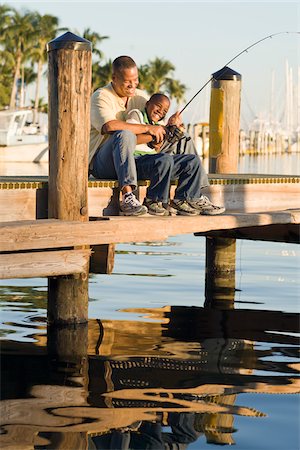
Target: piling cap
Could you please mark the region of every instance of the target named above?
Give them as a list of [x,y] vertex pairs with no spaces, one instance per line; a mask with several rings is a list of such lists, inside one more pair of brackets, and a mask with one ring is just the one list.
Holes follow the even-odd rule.
[[214,80],[236,80],[238,81],[242,79],[241,74],[240,74],[227,66],[224,66],[223,68],[216,72],[212,74]]
[[91,42],[85,39],[70,32],[67,32],[53,40],[50,41],[47,45],[47,50],[48,52],[54,50],[62,49],[81,50],[91,51],[92,45],[91,47]]

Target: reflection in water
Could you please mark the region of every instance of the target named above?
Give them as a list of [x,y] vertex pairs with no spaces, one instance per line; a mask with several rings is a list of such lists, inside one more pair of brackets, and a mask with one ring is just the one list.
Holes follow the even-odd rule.
[[279,174],[298,175],[300,170],[300,156],[299,152],[297,153],[283,153],[279,155],[270,154],[254,155],[244,155],[239,157],[239,167],[238,172],[241,173]]
[[2,434],[0,438],[1,448],[20,449],[154,449],[183,449],[195,442],[205,444],[233,444],[238,437],[239,428],[234,422],[239,416],[265,418],[264,402],[259,409],[247,404],[247,397],[240,398],[240,394],[294,394],[299,392],[297,355],[299,342],[295,334],[299,329],[299,315],[275,311],[220,309],[193,307],[168,306],[161,308],[129,309],[125,311],[142,315],[144,321],[90,320],[88,325],[69,329],[48,329],[47,347],[36,329],[36,344],[2,341]]
[[[1,423],[0,448],[9,450],[154,449],[210,448],[214,445],[235,444],[238,449],[249,450],[260,448],[267,441],[266,448],[274,450],[298,450],[300,446],[298,431],[299,407],[295,394],[299,392],[299,314],[269,310],[294,308],[291,297],[295,291],[295,257],[290,262],[291,272],[279,257],[277,266],[271,265],[272,277],[269,283],[262,283],[259,272],[269,259],[257,260],[257,254],[247,268],[253,276],[247,286],[253,309],[258,299],[263,299],[267,288],[269,297],[274,293],[275,303],[265,310],[234,309],[237,303],[234,272],[223,274],[224,254],[234,270],[235,258],[231,258],[230,248],[217,241],[206,257],[213,262],[214,269],[206,272],[206,279],[204,307],[170,305],[162,308],[132,308],[140,278],[134,280],[135,290],[131,288],[132,277],[125,278],[130,274],[144,278],[139,305],[158,304],[156,295],[163,304],[176,303],[193,304],[188,287],[190,281],[201,275],[197,271],[205,253],[196,253],[194,243],[188,245],[188,252],[170,248],[157,252],[144,242],[137,251],[118,250],[118,255],[126,257],[125,274],[121,269],[109,279],[116,284],[122,274],[122,287],[112,292],[129,306],[119,313],[136,315],[136,320],[101,320],[102,306],[106,301],[104,278],[92,278],[92,283],[98,284],[103,300],[97,311],[98,320],[90,320],[88,325],[69,329],[46,329],[47,288],[44,281],[34,286],[15,280],[12,286],[2,286],[1,367]],[[296,174],[300,154],[281,157],[276,168],[271,160],[258,172]],[[246,172],[257,172],[258,158],[245,156],[240,161]],[[274,280],[285,280],[286,295],[282,300]],[[142,257],[133,269],[129,271],[131,256]],[[165,266],[157,268],[157,254],[167,261]],[[179,258],[179,268],[174,269],[171,263],[174,256]],[[165,282],[152,291],[150,283],[155,277],[156,285]],[[181,272],[185,282],[176,282]],[[197,305],[201,303],[197,284]],[[191,267],[197,257],[197,270]],[[144,273],[134,274],[137,266]],[[166,247],[179,244],[165,242]],[[243,308],[247,305],[243,296]]]

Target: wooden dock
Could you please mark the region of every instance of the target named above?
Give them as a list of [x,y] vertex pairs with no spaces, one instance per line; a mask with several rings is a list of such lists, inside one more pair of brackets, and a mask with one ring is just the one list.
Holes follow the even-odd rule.
[[[300,207],[300,176],[243,174],[209,174],[210,186],[204,191],[214,203],[224,205],[228,213],[247,213],[286,210]],[[1,176],[0,181],[0,222],[42,219],[48,218],[48,177],[15,177]],[[114,216],[119,215],[119,207],[120,193],[117,180],[100,180],[88,179],[88,208],[90,217]],[[139,181],[138,194],[141,200],[144,198],[148,181]],[[173,183],[171,195],[176,187]]]
[[[87,269],[91,253],[89,246],[146,241],[161,241],[175,235],[195,233],[201,235],[233,236],[247,238],[252,233],[258,239],[261,233],[270,237],[270,228],[277,226],[277,233],[283,234],[283,239],[288,240],[288,234],[294,243],[299,239],[300,210],[296,209],[300,202],[300,177],[251,175],[210,175],[211,186],[206,190],[216,204],[225,204],[228,212],[218,216],[176,217],[157,217],[148,215],[144,217],[119,217],[119,189],[116,181],[90,180],[88,184],[88,196],[90,220],[85,222],[54,219],[48,219],[47,203],[48,193],[48,183],[46,178],[38,179],[31,177],[2,177],[0,181],[1,224],[0,251],[0,278],[14,278],[52,276],[84,273]],[[148,183],[141,181],[139,185],[139,196],[143,198]]]

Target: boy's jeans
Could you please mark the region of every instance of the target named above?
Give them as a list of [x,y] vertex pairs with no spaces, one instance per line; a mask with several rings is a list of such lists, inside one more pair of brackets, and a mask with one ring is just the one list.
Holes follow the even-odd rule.
[[91,172],[94,177],[101,179],[117,179],[119,183],[120,188],[127,185],[131,185],[133,189],[137,188],[137,179],[150,179],[150,185],[147,190],[147,197],[155,201],[168,202],[170,185],[171,180],[178,180],[178,186],[175,193],[175,198],[179,199],[194,200],[200,198],[200,189],[208,184],[207,176],[201,164],[199,157],[195,155],[171,155],[164,153],[159,153],[151,155],[145,155],[134,158],[133,154],[136,147],[136,136],[131,132],[127,130],[115,131],[112,136],[105,143],[96,154],[93,160],[93,168]]

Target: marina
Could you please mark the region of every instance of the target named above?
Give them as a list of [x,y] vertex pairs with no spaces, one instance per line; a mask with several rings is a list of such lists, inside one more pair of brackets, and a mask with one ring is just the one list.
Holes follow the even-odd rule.
[[[116,180],[87,180],[87,126],[75,127],[74,123],[87,124],[89,109],[86,99],[89,87],[90,54],[87,47],[79,54],[77,44],[66,52],[62,39],[54,43],[49,56],[49,73],[51,113],[49,120],[49,171],[45,175],[8,173],[5,167],[0,181],[1,231],[0,247],[2,308],[1,320],[2,418],[1,448],[9,450],[58,449],[63,450],[201,448],[236,444],[238,449],[259,449],[267,425],[270,430],[268,448],[298,450],[299,387],[299,248],[299,155],[294,156],[292,170],[251,171],[246,164],[243,173],[238,173],[238,79],[218,80],[227,89],[233,89],[237,100],[233,115],[218,102],[214,105],[215,117],[225,129],[217,136],[210,132],[210,151],[208,165],[210,184],[206,192],[213,202],[226,205],[226,212],[220,216],[172,217],[119,217],[120,190]],[[79,89],[74,89],[76,75],[71,67],[79,67],[86,76]],[[140,200],[145,196],[148,180],[140,180],[138,190]]]

